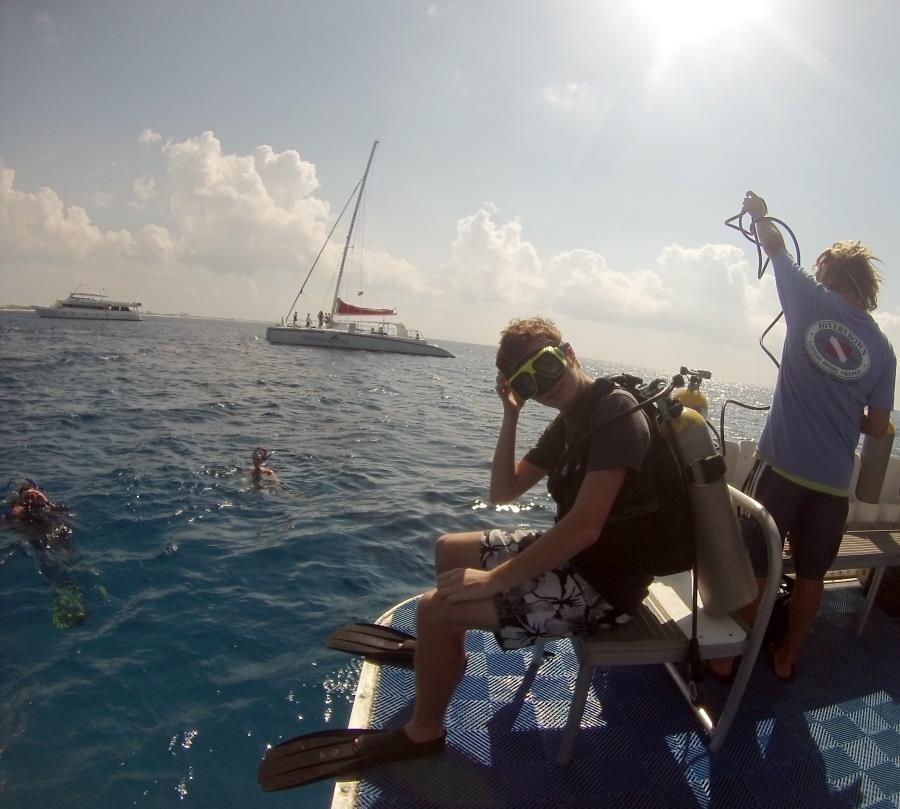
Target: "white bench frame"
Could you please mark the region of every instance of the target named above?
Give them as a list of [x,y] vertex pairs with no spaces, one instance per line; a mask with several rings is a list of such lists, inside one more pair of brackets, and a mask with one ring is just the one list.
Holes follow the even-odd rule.
[[[829,567],[829,572],[855,568],[873,569],[874,573],[863,609],[856,623],[856,635],[862,633],[878,594],[886,567],[900,564],[900,468],[900,457],[891,457],[877,505],[856,500],[855,490],[860,468],[860,454],[856,452],[853,472],[850,483],[849,512],[844,535],[836,557]],[[725,441],[726,454],[727,480],[737,488],[741,487],[755,460],[757,446],[755,440]],[[784,572],[794,573],[793,558],[786,552],[783,556]]]
[[[865,601],[864,607],[857,620],[855,631],[857,635],[861,635],[876,600],[886,567],[900,564],[900,529],[873,529],[848,530],[843,536],[837,556],[830,566],[829,571],[856,568],[874,569],[874,572]],[[783,562],[785,572],[794,572],[793,559],[785,554]]]
[[[729,485],[729,491],[734,503],[754,517],[761,524],[767,543],[769,570],[754,627],[750,631],[740,622],[727,615],[710,615],[701,606],[698,615],[698,636],[702,659],[743,655],[720,718],[716,721],[702,705],[698,706],[692,703],[690,684],[675,664],[686,661],[691,633],[692,572],[655,579],[636,619],[613,630],[573,640],[580,664],[558,758],[560,764],[571,762],[595,666],[663,664],[666,668],[709,736],[709,750],[714,753],[721,749],[735,717],[761,647],[782,574],[781,540],[771,517],[763,505]],[[543,653],[543,641],[535,645],[533,663],[539,663]]]

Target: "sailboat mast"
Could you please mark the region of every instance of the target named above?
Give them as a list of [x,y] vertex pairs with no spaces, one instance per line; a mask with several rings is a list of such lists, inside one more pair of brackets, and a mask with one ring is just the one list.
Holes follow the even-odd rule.
[[335,286],[335,292],[331,310],[332,318],[337,310],[337,300],[339,296],[342,277],[355,223],[360,205],[363,195],[368,174],[371,166],[375,151],[379,141],[376,139],[373,144],[360,186],[355,206],[353,212],[341,258],[340,268]]

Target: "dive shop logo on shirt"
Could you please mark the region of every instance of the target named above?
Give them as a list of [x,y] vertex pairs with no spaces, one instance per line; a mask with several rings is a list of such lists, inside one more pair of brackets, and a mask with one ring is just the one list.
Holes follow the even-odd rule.
[[832,320],[820,320],[813,323],[807,330],[805,337],[805,345],[809,357],[818,367],[830,375],[842,380],[855,380],[865,375],[871,364],[870,353],[862,340],[843,324]]

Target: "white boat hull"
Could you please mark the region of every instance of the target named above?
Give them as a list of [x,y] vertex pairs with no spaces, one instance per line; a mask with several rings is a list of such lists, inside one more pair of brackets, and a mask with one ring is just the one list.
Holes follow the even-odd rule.
[[455,357],[452,353],[438,346],[413,337],[403,337],[385,334],[358,332],[350,332],[337,329],[323,329],[287,326],[269,326],[266,332],[266,339],[271,343],[303,346],[409,354],[438,357]]
[[58,307],[50,307],[32,306],[39,317],[49,318],[83,319],[100,320],[139,321],[143,319],[140,313],[135,311],[97,310]]

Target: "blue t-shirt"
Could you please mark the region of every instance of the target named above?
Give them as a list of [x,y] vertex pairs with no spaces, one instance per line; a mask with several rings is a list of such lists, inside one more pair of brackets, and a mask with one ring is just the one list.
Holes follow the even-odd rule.
[[772,406],[758,446],[760,456],[777,470],[812,488],[837,494],[847,494],[865,405],[892,410],[897,361],[890,343],[869,314],[850,305],[841,294],[828,289],[802,270],[784,249],[772,260],[777,289],[785,317],[787,331]]

